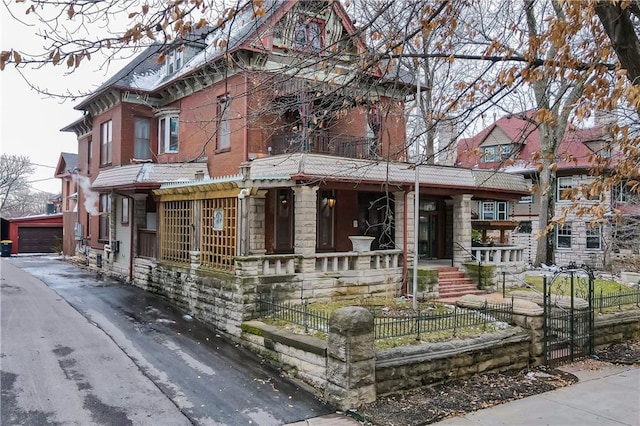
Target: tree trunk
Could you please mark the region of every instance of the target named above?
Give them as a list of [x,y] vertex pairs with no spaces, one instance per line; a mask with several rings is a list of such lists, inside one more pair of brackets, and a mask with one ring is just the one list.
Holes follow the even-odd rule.
[[640,7],[636,0],[623,9],[620,2],[614,2],[610,0],[599,0],[595,6],[595,10],[610,40],[622,67],[627,70],[627,77],[632,84],[636,85],[640,84],[640,41],[635,31],[634,25],[631,18],[631,14],[638,15]]

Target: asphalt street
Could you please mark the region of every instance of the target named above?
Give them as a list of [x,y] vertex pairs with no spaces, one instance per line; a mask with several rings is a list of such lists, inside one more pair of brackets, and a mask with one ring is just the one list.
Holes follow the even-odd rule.
[[332,413],[334,409],[324,404],[304,389],[286,379],[254,354],[238,346],[211,328],[183,314],[163,299],[135,287],[96,275],[53,256],[1,257],[0,318],[0,356],[2,397],[1,424],[8,425],[74,424],[79,425],[282,425]]

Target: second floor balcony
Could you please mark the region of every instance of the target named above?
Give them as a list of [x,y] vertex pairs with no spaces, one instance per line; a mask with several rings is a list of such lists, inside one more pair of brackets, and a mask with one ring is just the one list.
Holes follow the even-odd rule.
[[306,133],[291,133],[278,135],[274,135],[271,140],[270,146],[272,155],[303,152],[330,155],[349,158],[362,159],[375,159],[379,157],[379,146],[377,138],[371,137],[360,137],[338,134],[325,131],[313,131]]

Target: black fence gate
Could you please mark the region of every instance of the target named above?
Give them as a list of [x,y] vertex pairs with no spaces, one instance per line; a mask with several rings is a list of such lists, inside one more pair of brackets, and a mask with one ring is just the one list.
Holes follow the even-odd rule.
[[593,301],[594,289],[594,275],[591,269],[586,265],[577,266],[574,262],[555,271],[551,279],[544,277],[543,283],[544,301],[544,354],[545,364],[553,366],[587,357],[593,353],[594,345],[594,310]]

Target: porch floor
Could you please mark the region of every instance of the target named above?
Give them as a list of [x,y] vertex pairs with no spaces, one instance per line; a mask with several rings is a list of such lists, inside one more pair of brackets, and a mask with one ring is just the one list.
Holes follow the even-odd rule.
[[418,263],[418,267],[427,268],[450,267],[452,266],[452,259],[419,259]]

